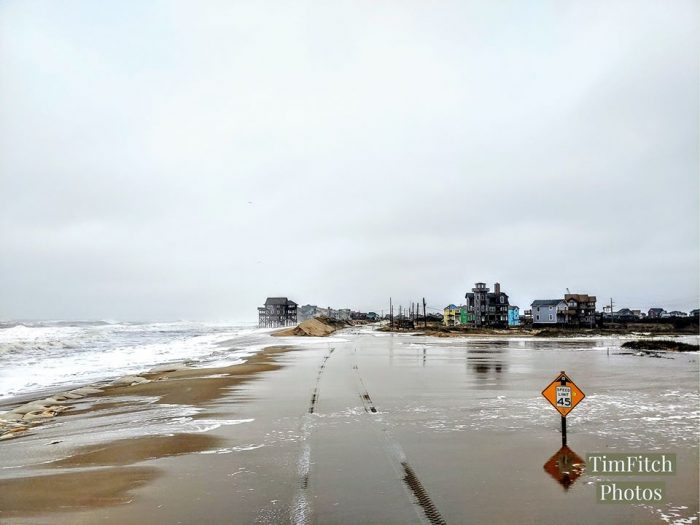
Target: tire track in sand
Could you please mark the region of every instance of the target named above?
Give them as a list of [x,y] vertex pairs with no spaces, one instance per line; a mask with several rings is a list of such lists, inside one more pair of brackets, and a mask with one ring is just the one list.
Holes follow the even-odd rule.
[[[405,454],[399,444],[386,427],[382,432],[389,445],[388,448],[394,458],[400,465],[404,472],[403,481],[415,498],[417,504],[422,510],[425,517],[430,525],[447,525],[446,521],[441,515],[439,511],[408,461]],[[360,397],[366,412],[374,414],[378,413],[359,371],[359,368],[356,363],[352,368],[356,371],[360,386]]]
[[301,434],[302,450],[297,460],[297,465],[298,487],[290,509],[290,520],[293,525],[304,525],[311,522],[311,504],[308,492],[311,461],[311,450],[309,442],[313,425],[313,415],[315,412],[318,404],[320,391],[320,382],[328,360],[334,352],[335,348],[331,347],[323,359],[317,374],[307,412],[302,418],[301,427]]
[[403,479],[406,484],[410,488],[417,500],[419,505],[423,510],[427,519],[431,525],[447,525],[447,523],[442,517],[425,489],[410,465],[405,461],[400,464],[404,468],[405,475]]
[[360,397],[364,408],[366,412],[374,413],[378,412],[369,394],[365,384],[359,372],[359,369],[357,365],[354,365],[353,368],[356,371],[359,382],[361,386]]
[[316,408],[318,401],[320,387],[320,383],[322,375],[325,369],[326,364],[328,360],[336,348],[330,348],[329,352],[324,357],[321,365],[317,374],[316,380],[312,394],[311,400],[308,412],[311,414],[313,414]]

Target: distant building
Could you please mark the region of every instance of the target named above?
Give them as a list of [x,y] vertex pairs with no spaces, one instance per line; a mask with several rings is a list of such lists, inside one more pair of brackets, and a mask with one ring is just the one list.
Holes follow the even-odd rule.
[[595,327],[595,319],[596,297],[585,294],[565,294],[564,299],[567,304],[567,308],[564,314],[565,318],[564,323],[570,325]]
[[476,327],[495,327],[506,328],[508,325],[508,295],[500,291],[500,283],[494,283],[494,292],[490,292],[488,287],[483,283],[475,283],[475,286],[470,293],[465,293],[466,305],[467,323]]
[[536,300],[531,303],[532,319],[533,325],[541,325],[564,324],[564,312],[568,306],[563,299],[546,299],[544,300]]
[[520,319],[519,308],[518,306],[510,305],[508,308],[508,327],[515,327],[520,325]]
[[330,307],[326,308],[317,308],[317,311],[316,316],[327,317],[327,318],[338,319],[338,310],[336,310]]
[[[623,308],[613,314],[616,321],[632,321],[636,320],[641,319],[642,315],[640,310],[634,310],[627,308]],[[609,313],[603,316],[606,318],[610,317]]]
[[408,329],[406,330],[414,329],[414,323],[412,320],[408,319],[397,319],[394,323],[395,327],[399,328],[400,329]]
[[595,324],[595,311],[596,297],[585,294],[565,294],[564,299],[558,299],[536,300],[531,304],[532,310],[533,325],[541,325],[556,324],[572,326],[586,326],[593,327]]
[[310,305],[309,304],[298,307],[297,318],[298,318],[298,322],[302,322],[306,320],[310,319],[318,315],[318,307],[315,305]]
[[461,312],[462,308],[453,304],[451,304],[444,308],[443,313],[443,324],[446,326],[457,326],[461,324]]
[[470,318],[466,306],[456,306],[453,304],[445,307],[442,313],[442,323],[446,326],[457,326],[469,324]]
[[694,309],[690,311],[689,316],[692,317],[699,317],[700,315],[700,309]]
[[648,318],[661,318],[663,313],[664,314],[667,312],[662,308],[650,308],[648,312]]
[[258,308],[259,316],[259,327],[272,327],[296,325],[297,321],[297,304],[293,301],[289,300],[285,297],[268,297],[264,306]]
[[[612,318],[617,321],[625,321],[634,320],[635,318],[632,313],[632,311],[628,308],[623,308],[612,314]],[[603,317],[606,319],[611,319],[611,316],[609,312],[606,312]]]
[[325,317],[342,320],[350,320],[355,318],[354,315],[357,312],[353,312],[349,309],[341,309],[337,310],[330,307],[324,308],[313,305],[306,305],[299,307],[298,318],[299,322],[316,317]]
[[688,314],[684,312],[680,311],[671,311],[670,313],[669,311],[669,316],[672,317],[680,318],[681,317],[688,317]]

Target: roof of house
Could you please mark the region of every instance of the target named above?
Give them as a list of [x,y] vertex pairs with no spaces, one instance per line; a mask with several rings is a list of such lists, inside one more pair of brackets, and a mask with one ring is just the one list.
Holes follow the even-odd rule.
[[565,294],[564,299],[568,301],[568,300],[572,299],[578,302],[590,302],[588,301],[596,302],[596,296],[590,296],[587,294]]
[[545,300],[536,300],[531,303],[531,306],[553,306],[557,305],[562,302],[563,302],[563,299],[547,299]]
[[666,311],[662,308],[650,308],[649,311],[652,312],[661,312]]
[[287,297],[268,297],[265,303],[266,306],[273,305],[292,305],[296,306],[298,304],[293,301],[287,299]]
[[[501,296],[508,297],[508,294],[504,292],[497,293],[495,292],[489,292],[487,293],[486,294],[487,298],[491,299],[498,298]],[[475,294],[472,292],[468,292],[464,295],[466,299],[474,298]]]

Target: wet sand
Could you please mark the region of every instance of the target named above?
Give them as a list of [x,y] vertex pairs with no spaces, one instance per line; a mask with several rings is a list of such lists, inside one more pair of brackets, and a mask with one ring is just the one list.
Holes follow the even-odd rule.
[[[159,473],[156,468],[112,468],[95,471],[85,471],[47,476],[36,476],[0,481],[0,506],[3,516],[23,516],[44,515],[51,512],[63,512],[125,504],[131,502],[130,492],[156,478]],[[43,523],[50,518],[44,517],[36,522]],[[24,518],[19,523],[33,522]]]
[[[34,476],[31,468],[22,472],[20,476],[0,480],[0,517],[43,515],[48,512],[68,512],[81,509],[124,504],[132,501],[131,491],[154,479],[163,472],[153,467],[127,468],[107,468],[86,471],[86,467],[121,467],[147,461],[214,449],[223,443],[222,439],[209,434],[178,433],[171,435],[152,435],[127,438],[74,448],[64,458],[40,461],[41,469],[47,473]],[[274,363],[274,356],[289,351],[292,347],[269,347],[251,358],[244,364],[212,368],[190,368],[140,374],[150,382],[131,386],[100,385],[102,392],[71,401],[75,405],[66,404],[66,412],[46,424],[63,424],[63,419],[78,418],[88,420],[106,410],[120,409],[127,413],[136,407],[128,401],[129,397],[152,396],[152,401],[159,404],[197,406],[216,400],[227,390],[254,379],[254,375],[279,369],[280,365]],[[30,435],[41,435],[41,425],[28,430]],[[21,447],[22,434],[17,434],[15,449]],[[125,398],[125,402],[108,402],[112,398]],[[90,404],[101,398],[108,399],[106,403]],[[2,470],[11,470],[13,465],[5,465]],[[50,469],[60,469],[61,473],[50,473]],[[62,440],[58,439],[47,445],[59,444]],[[8,444],[4,450],[13,448]],[[46,516],[39,521],[45,523]]]
[[[448,340],[358,329],[338,333],[344,340],[291,352],[269,351],[243,370],[180,371],[151,376],[153,383],[113,389],[100,395],[96,402],[56,417],[60,423],[37,428],[32,436],[0,443],[0,518],[6,523],[115,524],[165,523],[544,523],[692,523],[698,515],[698,353],[656,359],[621,354],[618,340]],[[544,466],[561,446],[558,415],[538,393],[562,370],[566,370],[588,396],[569,417],[569,448],[580,457],[592,452],[676,452],[680,473],[666,478],[667,501],[656,505],[602,505],[595,502],[594,482],[600,479],[585,473],[568,485],[557,482]],[[125,419],[163,417],[151,434],[136,435]],[[185,420],[172,406],[194,407]],[[125,425],[126,434],[114,439],[114,426]],[[84,432],[93,432],[98,443],[85,444]],[[61,485],[50,498],[42,489]],[[8,455],[17,455],[17,469]]]
[[251,379],[258,373],[277,370],[280,366],[274,362],[273,356],[290,350],[290,347],[270,347],[250,359],[246,363],[226,367],[206,368],[190,368],[168,372],[156,373],[145,373],[140,375],[151,382],[136,385],[115,387],[98,396],[157,396],[160,404],[184,404],[197,406],[221,397],[226,390]]
[[129,438],[108,443],[83,447],[70,456],[46,464],[46,467],[60,467],[117,466],[129,465],[151,459],[162,458],[212,449],[221,444],[223,440],[206,434],[178,434],[171,436],[151,436],[135,438]]

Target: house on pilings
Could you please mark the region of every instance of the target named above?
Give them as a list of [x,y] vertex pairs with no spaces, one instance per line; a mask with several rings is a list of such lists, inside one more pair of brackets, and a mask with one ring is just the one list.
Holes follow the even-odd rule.
[[259,327],[271,327],[294,326],[297,324],[297,304],[286,297],[268,297],[264,306],[258,307],[259,319]]

